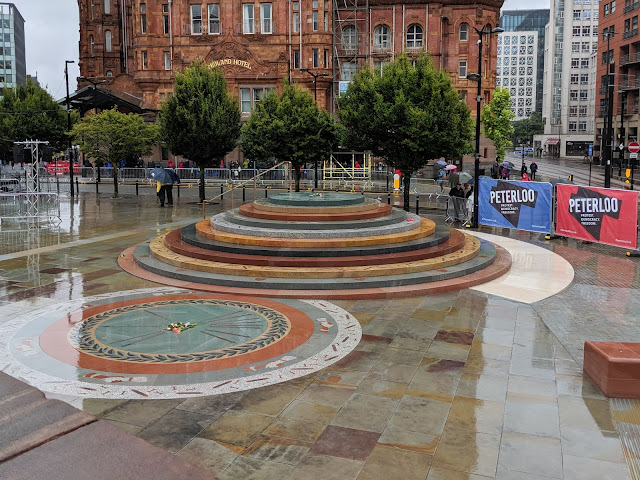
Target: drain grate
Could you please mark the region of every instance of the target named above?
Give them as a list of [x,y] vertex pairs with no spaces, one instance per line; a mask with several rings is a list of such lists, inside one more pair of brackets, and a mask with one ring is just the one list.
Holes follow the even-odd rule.
[[612,416],[620,435],[624,453],[630,472],[632,480],[640,480],[640,400],[630,399],[615,399],[610,399],[610,404]]

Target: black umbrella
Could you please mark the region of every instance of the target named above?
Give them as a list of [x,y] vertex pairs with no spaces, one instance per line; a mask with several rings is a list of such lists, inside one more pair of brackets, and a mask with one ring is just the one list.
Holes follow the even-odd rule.
[[149,172],[153,179],[161,183],[166,184],[171,184],[181,182],[178,176],[172,169],[153,168]]

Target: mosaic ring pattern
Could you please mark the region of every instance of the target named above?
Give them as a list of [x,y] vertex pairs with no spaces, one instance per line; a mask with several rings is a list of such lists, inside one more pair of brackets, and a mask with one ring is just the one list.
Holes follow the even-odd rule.
[[[121,398],[158,399],[221,394],[260,387],[282,382],[320,370],[343,358],[359,343],[362,333],[359,323],[346,311],[326,301],[274,300],[213,295],[167,287],[160,287],[91,296],[83,299],[63,301],[27,310],[3,324],[3,336],[0,340],[0,363],[3,371],[44,391],[62,395],[96,398]],[[69,340],[69,331],[84,321],[97,322],[97,313],[112,312],[126,305],[138,305],[138,311],[161,305],[167,306],[167,297],[173,302],[170,306],[181,305],[183,309],[199,308],[203,316],[216,302],[223,307],[236,308],[241,312],[246,304],[257,306],[254,312],[285,317],[292,328],[278,341],[245,355],[236,355],[207,362],[196,360],[165,364],[162,358],[148,359],[144,365],[124,359],[115,360],[84,355]],[[172,339],[180,338],[184,333],[172,337],[161,336],[165,348]],[[124,329],[117,332],[112,338],[135,334]],[[139,324],[139,317],[127,317],[132,328]],[[194,303],[193,299],[213,302]],[[210,340],[202,336],[203,344]]]
[[[69,333],[69,340],[74,347],[83,352],[91,355],[120,361],[146,363],[166,363],[197,362],[232,357],[263,348],[283,338],[290,329],[289,321],[285,316],[274,310],[259,305],[212,299],[194,299],[192,300],[172,300],[150,303],[144,303],[112,309],[95,315],[75,326]],[[215,350],[191,353],[160,353],[150,352],[144,353],[118,348],[104,343],[98,340],[95,335],[96,328],[116,316],[131,311],[136,311],[151,307],[178,305],[186,304],[199,306],[216,305],[231,306],[240,309],[255,312],[267,321],[268,328],[258,337],[234,346]],[[171,336],[176,334],[169,332],[165,334]],[[158,330],[163,333],[162,329]]]

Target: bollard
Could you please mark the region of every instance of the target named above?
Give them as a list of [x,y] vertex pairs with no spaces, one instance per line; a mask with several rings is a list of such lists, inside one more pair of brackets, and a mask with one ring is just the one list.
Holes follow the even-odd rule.
[[223,200],[224,190],[222,183],[220,187],[221,191],[221,197]]
[[180,198],[180,185],[178,182],[177,187],[177,198]]
[[388,193],[387,196],[387,202],[390,206],[391,203],[391,200],[390,193]]
[[265,190],[265,198],[268,198],[268,191],[266,187]]
[[415,211],[416,215],[419,215],[419,196],[416,196],[416,204]]
[[139,184],[137,180],[136,179],[135,188],[136,196],[140,195],[139,194]]
[[245,187],[243,184],[242,193],[242,200],[244,203],[245,199],[245,194],[246,196]]
[[79,184],[77,176],[75,179],[76,187],[76,194],[79,195]]
[[57,176],[56,179],[56,184],[57,192],[59,195],[60,191],[59,179]]
[[98,194],[99,190],[99,182],[97,178],[95,184],[96,190],[96,194]]

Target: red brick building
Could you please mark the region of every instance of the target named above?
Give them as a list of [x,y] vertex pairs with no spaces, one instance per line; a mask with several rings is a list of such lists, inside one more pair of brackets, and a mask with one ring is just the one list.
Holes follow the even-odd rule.
[[[638,126],[640,119],[638,112],[640,85],[640,36],[638,36],[638,20],[640,13],[638,0],[626,0],[616,5],[616,1],[608,0],[600,3],[599,10],[599,21],[601,37],[598,43],[596,123],[595,151],[600,151],[603,136],[607,110],[606,102],[607,98],[607,66],[611,67],[613,87],[609,91],[613,93],[613,108],[612,112],[613,140],[617,145],[621,143],[627,146],[629,142],[638,140]],[[618,153],[613,153],[614,163],[618,158]]]
[[[78,0],[80,12],[80,73],[91,80],[108,80],[107,88],[140,98],[144,107],[157,109],[173,87],[175,72],[182,70],[197,58],[221,67],[224,71],[231,92],[238,96],[243,112],[248,113],[255,102],[267,89],[280,88],[283,78],[307,86],[322,107],[333,110],[341,81],[348,81],[357,70],[365,67],[380,68],[403,51],[415,56],[424,51],[430,51],[436,64],[450,73],[453,85],[467,101],[475,116],[477,84],[465,78],[468,73],[478,71],[477,35],[472,27],[497,27],[502,0],[486,0],[472,4],[464,0],[448,0],[441,3],[410,0],[404,3],[387,0],[298,0],[263,2],[216,0]],[[486,102],[496,85],[496,36],[485,37],[483,57],[483,87]],[[492,156],[493,147],[480,151],[488,157]]]

